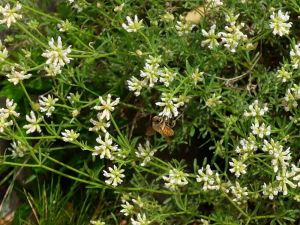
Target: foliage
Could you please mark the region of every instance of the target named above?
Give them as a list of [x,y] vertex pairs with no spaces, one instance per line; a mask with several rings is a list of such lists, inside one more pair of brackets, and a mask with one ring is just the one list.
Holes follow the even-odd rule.
[[2,107],[0,111],[0,132],[3,145],[8,145],[0,155],[1,175],[0,183],[7,190],[2,202],[6,202],[16,192],[22,203],[15,212],[14,224],[131,224],[135,225],[158,224],[298,224],[300,215],[298,207],[300,199],[299,130],[300,113],[298,107],[300,96],[299,76],[300,50],[298,20],[300,5],[297,1],[220,0],[170,1],[141,0],[109,1],[63,0],[52,1],[11,0],[0,5],[0,63]]

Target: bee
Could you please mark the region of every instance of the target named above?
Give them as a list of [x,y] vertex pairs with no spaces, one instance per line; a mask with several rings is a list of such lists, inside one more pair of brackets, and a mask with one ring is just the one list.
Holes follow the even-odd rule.
[[155,132],[157,132],[163,136],[164,137],[170,137],[174,135],[174,130],[172,129],[175,125],[175,121],[170,122],[169,120],[163,117],[158,116],[154,116],[152,119],[151,123],[152,127],[149,127],[151,128],[147,130],[146,135],[149,136],[154,135]]

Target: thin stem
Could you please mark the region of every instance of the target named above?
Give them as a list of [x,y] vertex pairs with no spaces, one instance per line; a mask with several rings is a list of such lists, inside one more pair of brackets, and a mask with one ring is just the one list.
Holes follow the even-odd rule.
[[20,81],[20,83],[21,87],[25,94],[25,95],[27,98],[29,102],[32,107],[34,106],[34,104],[29,95],[22,81]]
[[22,25],[24,24],[18,23],[17,24],[17,25],[21,30],[27,34],[38,43],[45,48],[48,48],[48,46],[40,40],[29,31],[27,31],[29,30]]

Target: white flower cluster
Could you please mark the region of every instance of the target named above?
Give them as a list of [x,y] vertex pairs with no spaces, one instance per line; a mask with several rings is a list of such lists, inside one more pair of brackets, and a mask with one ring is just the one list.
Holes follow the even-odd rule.
[[237,22],[236,22],[239,16],[239,14],[235,15],[231,14],[227,14],[225,18],[226,22],[230,23],[228,24],[230,25],[226,26],[225,27],[226,32],[219,32],[218,35],[221,39],[223,41],[221,41],[227,49],[234,53],[236,50],[239,44],[246,41],[248,39],[247,35],[242,32],[241,29],[246,25],[243,23],[238,24]]
[[97,143],[101,145],[97,146],[95,146],[95,150],[93,151],[92,155],[99,155],[101,159],[106,158],[112,160],[116,157],[113,156],[114,151],[115,152],[121,151],[120,150],[118,146],[113,144],[113,141],[109,133],[107,132],[106,131],[104,140],[103,141],[101,137],[100,134],[96,140]]
[[105,222],[104,222],[100,220],[92,220],[89,222],[93,225],[105,225]]
[[155,104],[161,107],[165,107],[162,109],[164,110],[160,112],[159,115],[160,116],[170,119],[173,117],[174,117],[178,116],[179,112],[178,113],[178,108],[183,106],[188,102],[190,98],[189,97],[184,95],[180,95],[179,97],[175,97],[170,93],[162,93],[161,102],[156,102]]
[[94,109],[100,111],[97,115],[97,120],[91,119],[90,121],[94,126],[89,128],[89,131],[92,131],[97,132],[101,130],[104,134],[105,136],[103,140],[100,134],[96,140],[96,142],[101,145],[99,145],[94,147],[93,155],[99,155],[101,159],[106,158],[112,160],[115,158],[113,154],[114,153],[120,151],[120,150],[118,146],[113,144],[113,142],[112,138],[106,129],[110,127],[111,112],[113,112],[115,108],[115,106],[119,104],[119,98],[117,98],[113,101],[112,102],[112,97],[109,93],[106,100],[104,100],[100,95],[99,100],[101,104],[94,107]]
[[200,82],[204,81],[204,72],[200,72],[198,68],[196,68],[191,75],[191,78],[194,83],[194,85],[197,85],[198,82]]
[[58,98],[53,98],[53,96],[49,95],[47,97],[43,96],[40,96],[39,103],[40,107],[40,111],[42,112],[46,112],[46,116],[49,117],[51,116],[55,109],[54,104],[55,106],[55,104],[58,100]]
[[0,62],[3,62],[8,56],[8,52],[5,46],[3,45],[1,39],[0,41]]
[[72,23],[67,20],[63,21],[61,21],[58,25],[57,23],[57,28],[58,28],[60,32],[65,32],[69,31],[73,29]]
[[48,43],[50,48],[46,50],[42,55],[43,57],[47,58],[46,64],[48,65],[45,69],[47,73],[47,76],[56,76],[56,75],[61,73],[61,68],[67,64],[69,64],[72,59],[68,56],[71,51],[71,46],[68,46],[65,50],[62,43],[60,35],[57,39],[57,44],[55,44],[55,42],[53,38],[52,37]]
[[262,148],[263,151],[268,153],[271,157],[272,155],[272,160],[271,162],[275,173],[277,173],[280,168],[282,169],[286,169],[289,166],[291,158],[291,154],[289,148],[285,150],[283,150],[283,146],[277,141],[274,141],[272,138],[270,141],[264,140],[264,144]]
[[211,26],[209,31],[204,31],[206,30],[202,29],[202,34],[206,39],[201,42],[201,46],[204,47],[204,46],[208,46],[209,49],[213,49],[219,46],[218,40],[216,40],[220,37],[215,33],[216,27],[215,23],[214,25]]
[[133,20],[132,18],[128,16],[126,17],[127,23],[128,24],[124,23],[123,22],[122,26],[126,31],[130,33],[133,32],[137,32],[141,29],[143,28],[143,20],[139,20],[137,16],[138,15],[135,15]]
[[8,2],[4,7],[0,6],[0,14],[2,14],[2,19],[0,19],[0,24],[6,24],[8,28],[10,27],[12,23],[16,23],[17,20],[22,18],[22,15],[17,12],[20,11],[22,7],[22,5],[18,2],[17,1],[15,7],[11,8],[10,4]]
[[260,123],[256,117],[254,123],[253,122],[251,126],[252,134],[257,136],[261,138],[263,138],[265,136],[269,136],[271,133],[271,126],[268,126],[264,123]]
[[300,187],[300,168],[291,163],[292,159],[291,155],[290,148],[284,149],[283,145],[279,144],[281,143],[272,139],[269,140],[263,139],[263,144],[261,148],[263,152],[267,153],[271,158],[271,163],[273,170],[276,175],[276,180],[269,183],[264,183],[262,186],[262,194],[272,200],[277,195],[282,192],[284,196],[288,194],[288,187],[293,188]]
[[283,36],[289,34],[290,30],[290,29],[292,26],[292,22],[288,22],[289,18],[288,12],[285,13],[280,10],[277,13],[273,12],[272,13],[270,17],[271,21],[270,24],[270,28],[274,30],[271,32],[275,35]]
[[198,170],[198,174],[196,178],[196,181],[202,184],[203,182],[203,187],[201,188],[205,191],[210,190],[219,190],[221,187],[221,181],[218,172],[211,170],[211,169],[210,165],[206,165],[205,169],[203,166],[202,168]]
[[142,79],[144,80],[138,80],[135,76],[131,77],[131,79],[127,81],[127,83],[129,90],[133,92],[137,96],[139,96],[143,87],[148,87],[152,88],[158,81],[162,83],[163,83],[167,88],[174,79],[176,75],[176,72],[175,72],[170,69],[166,67],[161,68],[160,64],[162,60],[160,55],[157,57],[149,56],[148,60],[147,58],[143,70],[140,71],[140,77],[144,78]]
[[122,203],[121,205],[122,209],[120,211],[123,215],[127,216],[131,216],[135,214],[136,211],[141,211],[144,207],[144,199],[143,199],[139,196],[137,196],[137,198],[132,197],[129,193],[129,195],[125,194],[127,195],[123,195],[121,199]]
[[19,141],[13,141],[11,144],[11,148],[8,149],[12,152],[12,158],[14,158],[18,157],[22,158],[28,150],[27,146],[21,142]]
[[124,172],[126,170],[117,167],[114,165],[113,167],[109,167],[107,172],[106,170],[103,171],[103,175],[107,178],[108,178],[105,182],[106,184],[111,185],[115,187],[119,184],[120,184],[124,181],[122,179],[125,177]]
[[246,203],[249,198],[248,194],[249,195],[247,187],[242,187],[239,183],[237,180],[235,183],[235,185],[230,186],[231,193],[233,194],[234,198],[232,200],[238,204],[238,205]]
[[268,108],[266,103],[261,106],[260,105],[258,101],[259,100],[255,100],[252,104],[250,104],[248,108],[250,110],[244,112],[244,116],[249,117],[259,117],[264,116],[265,113],[268,112]]
[[64,132],[60,133],[62,134],[62,137],[63,141],[68,142],[72,142],[76,141],[76,140],[79,136],[80,134],[76,132],[72,129],[71,130],[65,129]]
[[205,1],[207,6],[210,8],[214,8],[219,7],[223,5],[223,2],[220,0],[207,0]]
[[184,186],[188,184],[188,179],[187,181],[188,174],[187,174],[182,171],[178,169],[172,169],[168,172],[170,173],[166,176],[163,176],[163,180],[165,180],[165,184],[166,188],[171,189],[169,190],[175,191],[180,187]]
[[41,128],[39,124],[43,119],[43,117],[39,117],[37,118],[33,110],[32,112],[31,110],[30,115],[26,115],[26,121],[30,123],[28,124],[23,126],[23,128],[27,130],[26,133],[27,134],[36,132],[41,133]]
[[238,155],[238,157],[237,159],[233,158],[232,159],[229,163],[229,164],[231,167],[232,168],[228,170],[232,173],[237,177],[240,177],[240,175],[245,174],[246,174],[247,170],[247,166],[246,162],[250,156],[252,156],[257,149],[256,140],[254,136],[252,135],[250,135],[248,139],[244,139],[240,140],[240,145],[236,147],[235,151]]
[[15,111],[17,106],[17,104],[13,102],[15,101],[12,98],[11,101],[8,97],[6,100],[6,108],[0,108],[0,115],[1,119],[3,116],[6,120],[9,116],[19,117],[20,114]]
[[287,71],[285,67],[283,65],[282,68],[278,69],[277,72],[277,78],[281,80],[284,83],[291,79],[292,77],[292,72]]
[[11,72],[5,76],[7,77],[9,82],[14,83],[12,84],[16,85],[22,81],[26,79],[28,79],[33,75],[29,74],[28,73],[27,75],[25,71],[16,71],[14,66],[13,68],[12,66],[11,71]]
[[292,64],[293,69],[298,69],[300,64],[300,43],[299,43],[295,45],[294,45],[290,51],[291,62]]
[[145,214],[138,213],[136,219],[131,218],[131,224],[134,225],[150,225],[151,223],[152,222],[147,219]]
[[300,98],[300,86],[295,84],[294,84],[292,88],[288,88],[283,99],[284,108],[286,111],[290,111],[292,109],[297,107],[298,106],[298,102],[297,102]]
[[152,148],[151,148],[149,140],[148,139],[143,147],[141,144],[139,144],[138,149],[135,153],[138,158],[142,159],[141,166],[145,166],[148,162],[150,162],[153,157],[153,156],[157,150],[158,149]]
[[181,16],[180,15],[179,21],[176,21],[175,29],[176,29],[179,36],[183,36],[184,35],[189,34],[196,25],[189,22],[185,20],[185,17]]
[[220,95],[216,95],[216,93],[214,93],[211,97],[206,100],[205,105],[206,107],[213,108],[221,104],[222,104],[222,99],[221,101],[222,96]]

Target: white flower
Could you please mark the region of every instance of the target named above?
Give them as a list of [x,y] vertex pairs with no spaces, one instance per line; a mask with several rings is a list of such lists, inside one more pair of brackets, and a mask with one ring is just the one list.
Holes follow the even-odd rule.
[[220,0],[206,0],[207,6],[210,8],[215,8],[223,5],[223,2]]
[[272,34],[281,36],[289,34],[290,30],[290,29],[292,26],[292,22],[288,22],[289,18],[288,12],[285,13],[280,10],[276,13],[274,11],[270,17],[271,21],[270,24],[270,28],[274,30],[273,31]]
[[124,214],[126,216],[132,215],[134,212],[134,205],[133,205],[128,202],[126,200],[124,204],[121,204],[122,210],[119,211]]
[[294,189],[295,188],[297,187],[297,184],[293,183],[292,179],[295,175],[295,171],[293,169],[290,171],[286,171],[288,170],[284,169],[280,171],[276,177],[276,179],[279,183],[279,187],[278,185],[279,191],[283,193],[283,195],[287,195],[288,193],[288,186]]
[[218,105],[222,104],[222,101],[220,100],[222,96],[218,95],[217,97],[215,93],[214,93],[211,98],[207,99],[205,105],[210,108],[213,108],[217,106]]
[[182,171],[178,169],[172,169],[168,172],[170,173],[166,176],[161,177],[167,182],[165,184],[166,188],[167,188],[174,191],[179,187],[184,186],[188,184],[188,179],[187,181],[188,174],[187,174]]
[[298,69],[298,68],[300,64],[300,43],[299,43],[295,45],[294,45],[290,52],[291,61],[293,69]]
[[77,133],[72,129],[71,130],[65,129],[63,133],[62,131],[61,134],[63,137],[62,136],[63,141],[68,142],[72,142],[76,140],[79,136],[81,134]]
[[63,21],[60,22],[62,23],[57,24],[57,26],[60,32],[65,32],[70,30],[74,27],[72,27],[72,23],[67,20]]
[[114,10],[116,12],[121,12],[122,11],[124,6],[125,6],[125,3],[122,3],[122,4],[115,7]]
[[175,103],[178,99],[173,97],[171,94],[166,93],[162,93],[161,102],[156,102],[155,104],[159,106],[164,107],[163,111],[159,113],[159,116],[163,116],[169,118],[176,117],[178,114],[178,107],[180,107],[176,104]]
[[146,63],[153,66],[158,67],[159,67],[159,65],[162,61],[162,56],[160,55],[156,56],[148,55],[150,56],[146,59]]
[[146,83],[145,80],[138,80],[136,77],[132,76],[130,80],[127,80],[127,84],[130,91],[135,92],[133,93],[137,96],[139,96],[141,91],[144,86],[145,88]]
[[201,46],[204,47],[204,46],[208,46],[209,49],[213,49],[219,46],[219,44],[217,40],[218,39],[218,35],[215,32],[216,26],[215,24],[211,26],[209,31],[208,32],[203,29],[202,30],[202,34],[206,39],[201,42]]
[[14,83],[12,84],[16,85],[21,81],[27,79],[28,79],[33,75],[29,74],[25,74],[27,73],[24,71],[15,71],[15,68],[13,67],[12,66],[10,74],[7,74],[6,77],[7,77],[9,82]]
[[7,117],[12,116],[19,117],[20,113],[17,113],[15,110],[17,106],[17,104],[13,102],[15,101],[12,99],[11,101],[8,97],[6,100],[6,108],[0,108],[0,113],[1,117],[9,118]]
[[238,47],[239,43],[246,41],[248,37],[240,30],[246,25],[244,23],[236,24],[236,21],[239,16],[239,14],[235,15],[231,14],[227,14],[229,15],[226,15],[226,21],[231,25],[225,27],[226,32],[219,32],[218,35],[221,39],[224,46],[232,52],[236,52],[236,48]]
[[95,151],[91,154],[94,155],[100,155],[100,157],[101,159],[106,158],[112,160],[114,159],[114,156],[111,154],[114,152],[120,151],[117,145],[113,145],[113,143],[112,139],[109,134],[106,131],[104,140],[103,141],[100,135],[96,140],[100,145],[101,146],[95,146]]
[[50,48],[48,51],[48,49],[41,55],[46,58],[47,58],[46,64],[52,65],[54,67],[62,67],[66,64],[70,63],[71,58],[68,57],[68,54],[71,53],[71,46],[67,46],[69,47],[66,49],[63,48],[62,43],[60,35],[57,39],[57,44],[56,46],[54,40],[52,37],[48,43]]
[[204,191],[211,190],[219,190],[220,188],[221,181],[217,172],[211,170],[211,169],[210,165],[206,165],[206,168],[202,167],[202,168],[198,170],[198,174],[196,178],[196,181],[200,183],[203,183],[203,189]]
[[159,18],[161,18],[161,21],[166,22],[172,22],[175,18],[173,14],[168,12],[167,12]]
[[143,159],[142,164],[141,162],[141,166],[145,166],[153,157],[153,156],[157,150],[158,149],[153,149],[151,148],[149,140],[147,140],[145,145],[143,146],[140,144],[139,143],[138,149],[135,153],[137,157]]
[[131,221],[132,225],[150,225],[151,223],[151,221],[148,221],[145,214],[138,213],[137,216],[136,220],[132,218],[131,217]]
[[262,187],[263,193],[264,196],[268,196],[269,199],[272,200],[274,199],[274,196],[277,196],[280,189],[272,184],[273,183],[269,183],[268,186],[265,182]]
[[108,168],[109,172],[105,171],[104,169],[103,174],[103,175],[108,178],[105,182],[106,183],[115,187],[123,182],[122,178],[123,178],[126,176],[123,174],[125,170],[123,169],[121,169],[117,168],[114,164],[113,168],[111,167]]
[[94,126],[95,127],[91,127],[90,126],[89,131],[93,131],[96,132],[100,130],[105,133],[107,133],[106,127],[107,128],[111,127],[110,126],[110,122],[107,122],[102,119],[101,120],[101,115],[103,114],[99,113],[97,115],[97,120],[90,119],[90,121]]
[[139,196],[138,195],[136,199],[132,198],[132,202],[140,208],[143,208],[144,206],[144,200]]
[[250,136],[246,139],[244,139],[240,140],[240,145],[236,147],[235,152],[241,156],[241,159],[245,160],[257,150],[256,139],[251,133]]
[[154,85],[158,80],[159,74],[160,74],[159,65],[158,63],[151,63],[153,64],[146,63],[143,69],[143,70],[140,71],[140,76],[143,78],[145,78],[145,82],[149,82],[149,87],[153,87]]
[[41,133],[41,129],[39,123],[42,121],[43,117],[38,117],[37,119],[33,111],[31,111],[30,113],[30,117],[29,115],[26,115],[26,121],[30,123],[28,124],[23,126],[24,129],[27,129],[26,134],[33,133],[33,132],[37,132]]
[[137,15],[135,15],[133,20],[128,16],[126,17],[127,23],[128,24],[123,23],[122,26],[127,32],[136,32],[141,29],[143,28],[143,20],[140,20],[139,22]]
[[3,62],[8,56],[8,52],[5,46],[3,45],[1,39],[0,41],[0,62]]
[[204,72],[199,72],[199,70],[197,67],[193,73],[192,73],[191,77],[195,85],[197,85],[198,82],[201,82],[205,79],[203,78]]
[[187,96],[183,94],[181,95],[179,95],[177,99],[177,106],[183,107],[184,105],[190,101],[191,97],[189,96]]
[[67,98],[70,102],[72,104],[78,103],[80,100],[81,96],[77,91],[74,95],[74,93],[69,93],[69,96],[68,94]]
[[56,75],[61,74],[62,71],[60,66],[55,66],[51,64],[47,66],[44,67],[46,68],[44,68],[46,72],[46,76],[55,77]]
[[40,96],[39,102],[40,106],[40,111],[42,112],[46,112],[46,114],[49,118],[51,116],[55,109],[54,104],[55,106],[55,104],[58,100],[58,98],[54,98],[50,95],[46,96],[48,97]]
[[[295,88],[288,88],[283,99],[284,108],[287,112],[288,111],[293,108],[296,108],[298,105],[297,101],[299,98],[298,93],[297,93]],[[299,89],[299,86],[295,85],[293,86],[298,88],[296,89]]]
[[177,21],[175,26],[175,30],[176,29],[179,36],[183,36],[184,35],[189,34],[196,25],[186,21],[185,20],[183,16],[180,16],[180,21]]
[[11,144],[11,148],[8,149],[12,152],[12,158],[20,157],[20,158],[24,156],[25,152],[29,150],[28,149],[26,145],[19,141],[13,141]]
[[8,127],[13,125],[13,121],[12,120],[8,121],[7,122],[7,118],[2,114],[0,114],[0,133],[3,133],[6,128],[8,128]]
[[231,192],[234,196],[234,197],[235,198],[231,199],[239,205],[243,203],[246,203],[249,197],[248,196],[248,191],[247,187],[241,187],[239,183],[239,182],[236,181],[235,186],[231,186],[231,188],[230,186]]
[[8,28],[10,27],[12,23],[16,23],[17,20],[22,18],[22,15],[18,14],[17,12],[21,10],[22,6],[19,2],[16,2],[16,4],[14,8],[10,8],[10,4],[8,2],[5,6],[5,7],[0,6],[0,15],[1,13],[3,17],[4,18],[0,20],[0,24],[2,24],[6,23]]
[[160,82],[165,83],[163,84],[167,87],[169,87],[170,83],[171,82],[173,81],[176,75],[176,73],[169,70],[169,69],[165,67],[162,70],[161,69],[159,74],[160,78]]
[[267,111],[268,113],[268,108],[266,103],[262,105],[262,107],[259,106],[259,104],[258,100],[256,100],[250,105],[249,106],[249,111],[245,111],[244,114],[244,116],[248,117],[252,116],[253,117],[263,116]]
[[274,173],[278,172],[279,169],[284,169],[288,167],[290,163],[289,162],[291,159],[291,154],[289,148],[284,151],[283,148],[283,147],[278,141],[274,141],[272,138],[270,142],[269,142],[266,140],[264,140],[264,144],[262,149],[264,152],[268,152],[273,158],[271,164],[272,162]]
[[256,118],[254,123],[252,123],[251,128],[253,134],[259,136],[257,137],[263,138],[265,136],[269,136],[271,133],[271,127],[269,126],[266,127],[265,123],[259,124],[258,120]]
[[242,161],[237,160],[233,158],[231,162],[229,162],[229,165],[233,168],[229,169],[230,172],[235,174],[236,177],[238,177],[242,174],[246,174],[246,171],[247,165]]
[[115,108],[114,106],[118,105],[120,98],[115,98],[117,99],[111,102],[111,96],[112,95],[108,94],[106,101],[100,96],[99,98],[101,105],[99,106],[95,106],[94,109],[102,111],[100,118],[102,118],[100,119],[106,118],[106,120],[109,120],[110,118],[110,114]]
[[292,75],[292,72],[285,71],[287,70],[283,67],[277,71],[277,78],[282,79],[280,80],[284,83],[291,79]]
[[105,222],[101,221],[102,220],[98,220],[94,221],[96,220],[92,220],[89,222],[93,225],[105,225]]

